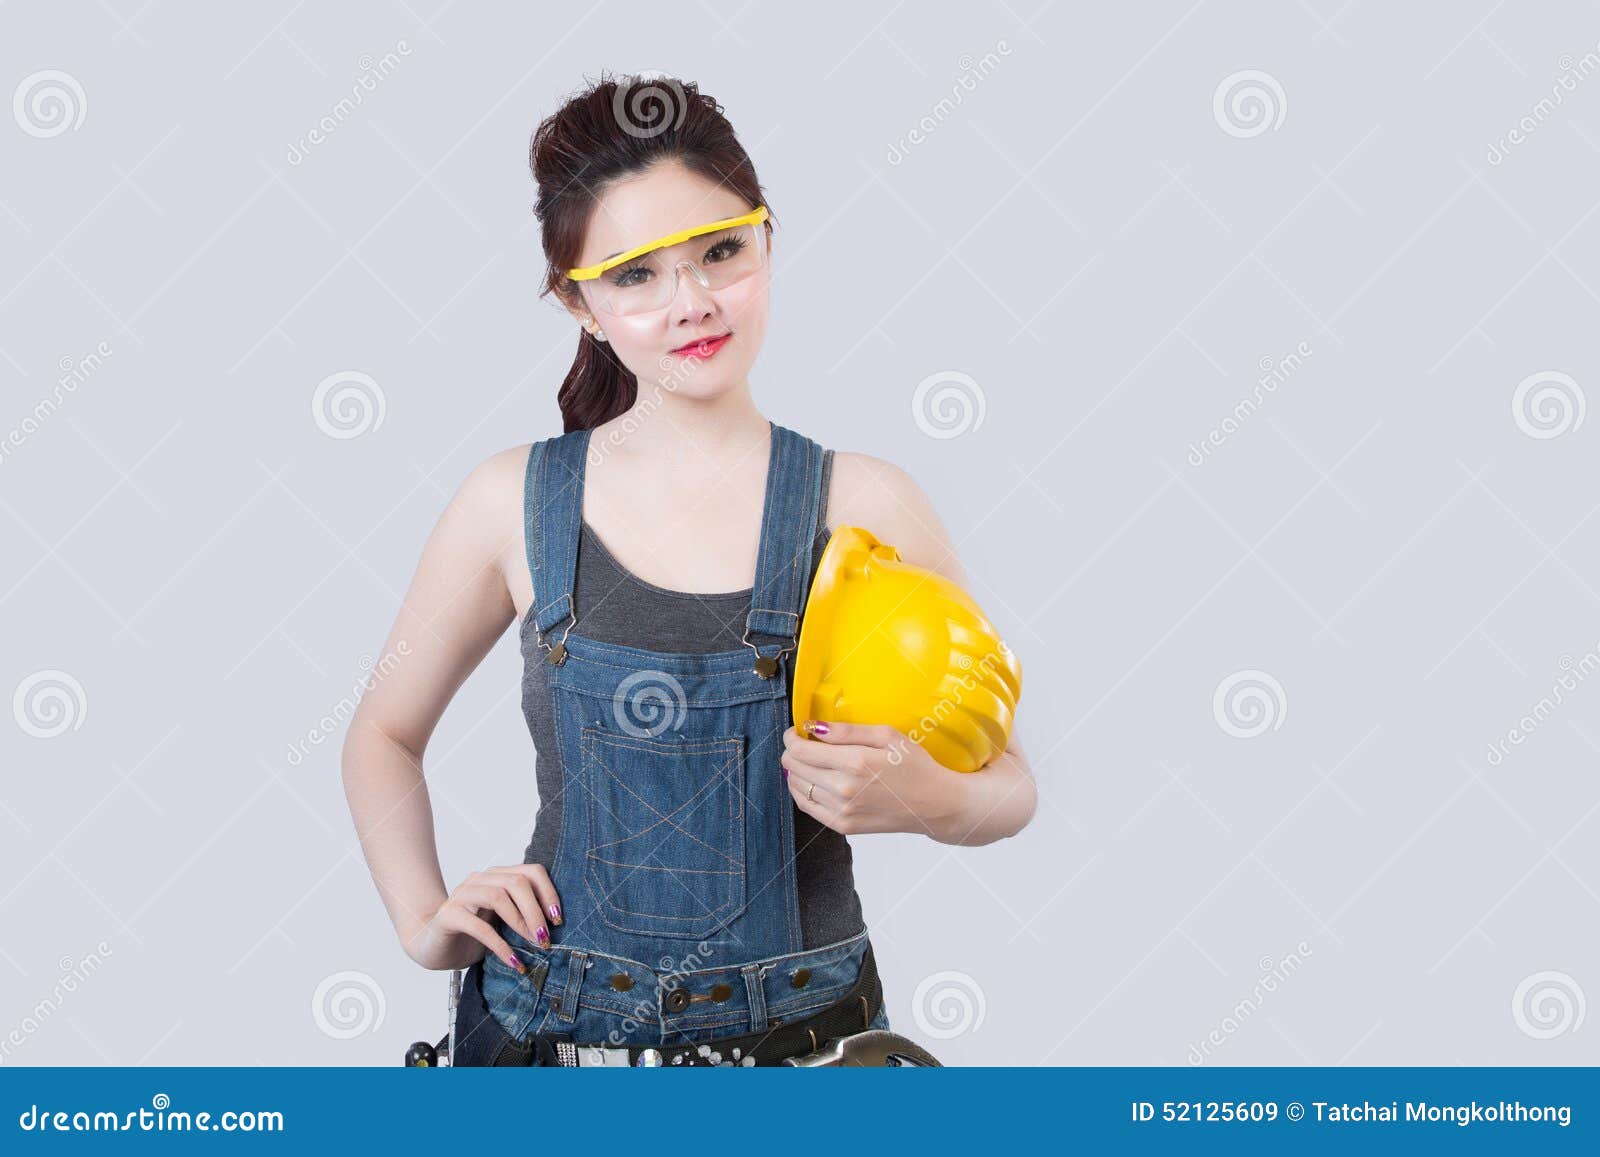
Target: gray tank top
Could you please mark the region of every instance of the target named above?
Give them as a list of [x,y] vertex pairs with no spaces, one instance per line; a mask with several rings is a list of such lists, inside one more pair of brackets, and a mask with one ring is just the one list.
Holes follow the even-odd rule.
[[[706,595],[669,591],[634,576],[617,561],[585,522],[581,529],[573,594],[582,634],[598,641],[667,652],[704,653],[740,649],[753,589]],[[865,928],[860,902],[854,886],[852,851],[846,838],[795,807],[794,852],[804,948],[820,947],[853,936]],[[528,628],[521,637],[523,658],[522,705],[536,751],[536,776],[539,806],[524,863],[554,864],[562,819],[562,778],[544,656],[534,630]],[[834,452],[824,451],[822,489],[810,571],[813,576],[830,535],[824,523]]]

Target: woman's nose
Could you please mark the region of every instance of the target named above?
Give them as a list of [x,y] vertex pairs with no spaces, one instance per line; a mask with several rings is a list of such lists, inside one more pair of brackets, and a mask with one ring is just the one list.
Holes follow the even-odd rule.
[[690,261],[680,261],[676,268],[677,280],[672,306],[674,321],[681,319],[697,322],[713,310],[715,304],[708,287],[703,284],[700,272]]

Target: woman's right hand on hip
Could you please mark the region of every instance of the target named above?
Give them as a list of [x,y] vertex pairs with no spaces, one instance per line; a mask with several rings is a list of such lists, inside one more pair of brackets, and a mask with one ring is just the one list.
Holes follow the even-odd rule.
[[546,949],[551,946],[548,927],[563,923],[559,896],[545,866],[538,864],[520,864],[486,868],[465,878],[407,945],[408,954],[425,968],[440,970],[468,967],[483,956],[485,948],[518,972],[526,971],[525,962],[519,961],[513,948],[484,914],[493,913],[528,941]]

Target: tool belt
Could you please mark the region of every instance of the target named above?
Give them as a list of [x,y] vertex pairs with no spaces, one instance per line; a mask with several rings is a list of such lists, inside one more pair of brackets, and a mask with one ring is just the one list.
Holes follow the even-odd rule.
[[591,1044],[575,1041],[567,1034],[536,1033],[519,1041],[508,1034],[484,1007],[480,988],[474,983],[464,984],[458,1016],[471,1027],[466,1041],[458,1034],[459,1063],[503,1067],[543,1065],[567,1067],[598,1066],[771,1066],[818,1051],[830,1040],[865,1031],[882,1005],[882,987],[869,942],[856,983],[845,996],[814,1013],[795,1020],[772,1019],[765,1030],[710,1041],[679,1044]]

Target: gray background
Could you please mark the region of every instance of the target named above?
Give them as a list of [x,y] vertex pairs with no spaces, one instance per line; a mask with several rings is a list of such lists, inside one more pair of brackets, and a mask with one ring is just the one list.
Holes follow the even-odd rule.
[[[404,957],[369,879],[341,793],[337,734],[296,766],[289,746],[354,695],[447,496],[487,454],[559,430],[554,394],[576,343],[574,324],[535,296],[540,267],[525,149],[534,124],[599,69],[678,72],[721,99],[755,160],[780,222],[772,329],[752,381],[765,413],[834,447],[882,455],[917,476],[946,520],[982,602],[1025,662],[1021,730],[1043,791],[1038,819],[1019,839],[967,850],[900,835],[857,838],[859,881],[896,1024],[952,1063],[1185,1064],[1214,1029],[1205,1064],[1600,1063],[1587,994],[1600,990],[1600,679],[1589,675],[1496,766],[1487,749],[1600,646],[1599,416],[1580,417],[1598,390],[1600,73],[1534,112],[1600,39],[1595,5],[1252,5],[879,4],[496,6],[407,3],[228,6],[111,0],[97,5],[7,4],[0,53],[4,93],[75,82],[69,123],[15,101],[0,121],[0,438],[19,427],[63,372],[105,344],[110,354],[0,461],[0,936],[0,1037],[20,1031],[3,1063],[397,1063],[406,1042],[442,1033],[445,980]],[[426,760],[447,879],[520,858],[535,808],[531,746],[517,705],[519,655],[508,635],[453,701]],[[384,401],[348,438],[312,406],[319,382],[354,370]],[[1269,73],[1282,91],[1267,122],[1216,109],[1216,90],[1244,69]],[[288,153],[401,40],[399,65],[297,165]],[[1301,342],[1311,353],[1196,467],[1187,456]],[[1230,675],[1259,671],[1276,680],[1257,736],[1248,696],[1215,705]],[[1567,408],[1513,407],[1520,382],[1555,371]],[[917,401],[919,383],[952,373],[964,410]],[[1491,164],[1491,149],[1526,117],[1534,129]]]

